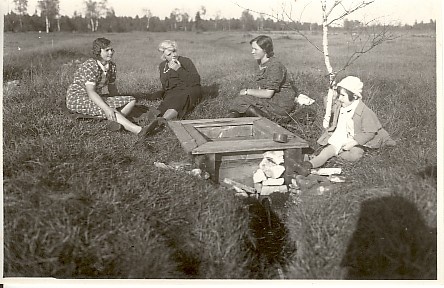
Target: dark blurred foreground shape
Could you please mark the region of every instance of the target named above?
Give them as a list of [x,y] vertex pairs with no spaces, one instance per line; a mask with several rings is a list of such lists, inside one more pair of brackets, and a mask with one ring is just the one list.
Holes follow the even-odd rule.
[[347,268],[345,279],[437,279],[437,242],[436,228],[429,228],[424,221],[415,205],[403,197],[397,196],[387,196],[362,202],[360,213],[356,228],[351,238],[340,266]]

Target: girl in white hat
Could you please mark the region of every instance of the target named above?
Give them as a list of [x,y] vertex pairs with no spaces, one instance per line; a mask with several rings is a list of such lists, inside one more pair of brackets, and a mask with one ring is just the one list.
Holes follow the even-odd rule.
[[298,173],[307,176],[310,172],[310,168],[317,168],[321,166],[332,157],[337,156],[349,161],[357,161],[363,156],[364,152],[363,147],[374,148],[378,148],[385,145],[394,147],[395,143],[390,137],[388,133],[382,126],[375,113],[362,102],[362,92],[363,84],[359,78],[353,76],[349,76],[341,80],[337,85],[337,99],[333,108],[333,120],[331,125],[316,142],[325,147],[319,154],[309,161],[304,161],[299,169]]

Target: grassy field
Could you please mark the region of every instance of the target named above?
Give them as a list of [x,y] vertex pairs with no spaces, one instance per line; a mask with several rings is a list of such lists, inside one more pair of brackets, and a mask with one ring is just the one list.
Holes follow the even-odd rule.
[[[19,86],[4,85],[3,108],[3,160],[5,277],[111,278],[252,279],[436,279],[437,177],[417,176],[423,169],[437,164],[436,111],[436,59],[434,34],[408,34],[379,46],[365,55],[341,75],[356,75],[364,81],[364,100],[377,114],[383,125],[398,143],[396,147],[369,152],[360,162],[352,164],[331,160],[326,166],[341,166],[348,181],[333,193],[317,197],[301,197],[272,214],[274,230],[267,234],[263,227],[263,206],[254,201],[242,200],[227,189],[184,173],[156,168],[152,162],[191,161],[170,129],[166,129],[148,139],[144,145],[135,145],[136,136],[123,132],[110,132],[104,129],[106,123],[93,120],[75,121],[63,114],[64,97],[75,68],[71,61],[88,57],[92,41],[101,35],[113,41],[118,72],[118,86],[121,94],[154,93],[160,86],[157,67],[160,61],[156,47],[163,39],[175,39],[179,46],[179,53],[192,59],[200,72],[205,93],[203,100],[187,118],[192,119],[225,117],[229,103],[253,76],[255,67],[248,42],[257,34],[251,33],[189,33],[66,34],[4,34],[4,82],[19,80]],[[307,110],[297,110],[293,115],[297,121],[285,126],[314,145],[321,133],[322,97],[326,93],[327,79],[322,55],[296,34],[269,33],[274,41],[276,55],[294,74],[300,91],[316,100],[311,108],[317,115],[315,121],[304,121]],[[330,36],[333,67],[342,67],[351,49],[347,35]],[[141,104],[156,106],[157,102],[140,99]],[[309,35],[320,46],[321,35]]]

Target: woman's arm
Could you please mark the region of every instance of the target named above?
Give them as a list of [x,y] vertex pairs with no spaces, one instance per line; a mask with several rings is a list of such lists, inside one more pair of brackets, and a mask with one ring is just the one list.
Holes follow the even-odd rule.
[[180,63],[180,67],[176,70],[178,73],[180,79],[185,82],[188,86],[200,85],[200,76],[195,66],[191,60],[187,58],[183,57],[179,57]]
[[360,128],[358,131],[357,127],[359,127],[355,122],[355,133],[354,138],[358,143],[360,145],[364,145],[369,141],[374,138],[377,133],[382,127],[381,123],[374,112],[367,107],[367,108],[362,111],[362,115],[360,116]]
[[116,117],[115,113],[117,112],[116,110],[108,106],[108,105],[102,98],[95,90],[93,84],[87,84],[85,85],[87,93],[90,99],[98,106],[103,110],[108,120],[116,121]]
[[[276,91],[280,91],[281,86],[284,78],[286,74],[286,68],[279,62],[274,59],[270,59],[264,72],[257,81],[261,89],[248,89],[247,94],[253,96],[260,98],[270,99],[275,95]],[[242,92],[246,95],[244,90],[239,93],[241,96]]]

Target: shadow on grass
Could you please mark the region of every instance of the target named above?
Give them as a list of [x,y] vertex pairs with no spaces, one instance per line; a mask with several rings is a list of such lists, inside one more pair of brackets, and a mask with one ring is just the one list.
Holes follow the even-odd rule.
[[246,245],[250,253],[251,259],[249,263],[249,279],[278,279],[283,277],[282,268],[286,266],[287,261],[296,250],[295,244],[290,239],[289,232],[282,221],[274,210],[275,206],[271,202],[271,198],[267,197],[261,199],[257,199],[253,197],[249,197],[244,200],[248,207],[249,215],[250,240],[249,238]]
[[400,196],[388,196],[364,201],[361,205],[360,213],[356,228],[351,238],[341,264],[347,271],[346,279],[437,279],[436,228],[432,229],[427,226],[416,206],[411,202]]

